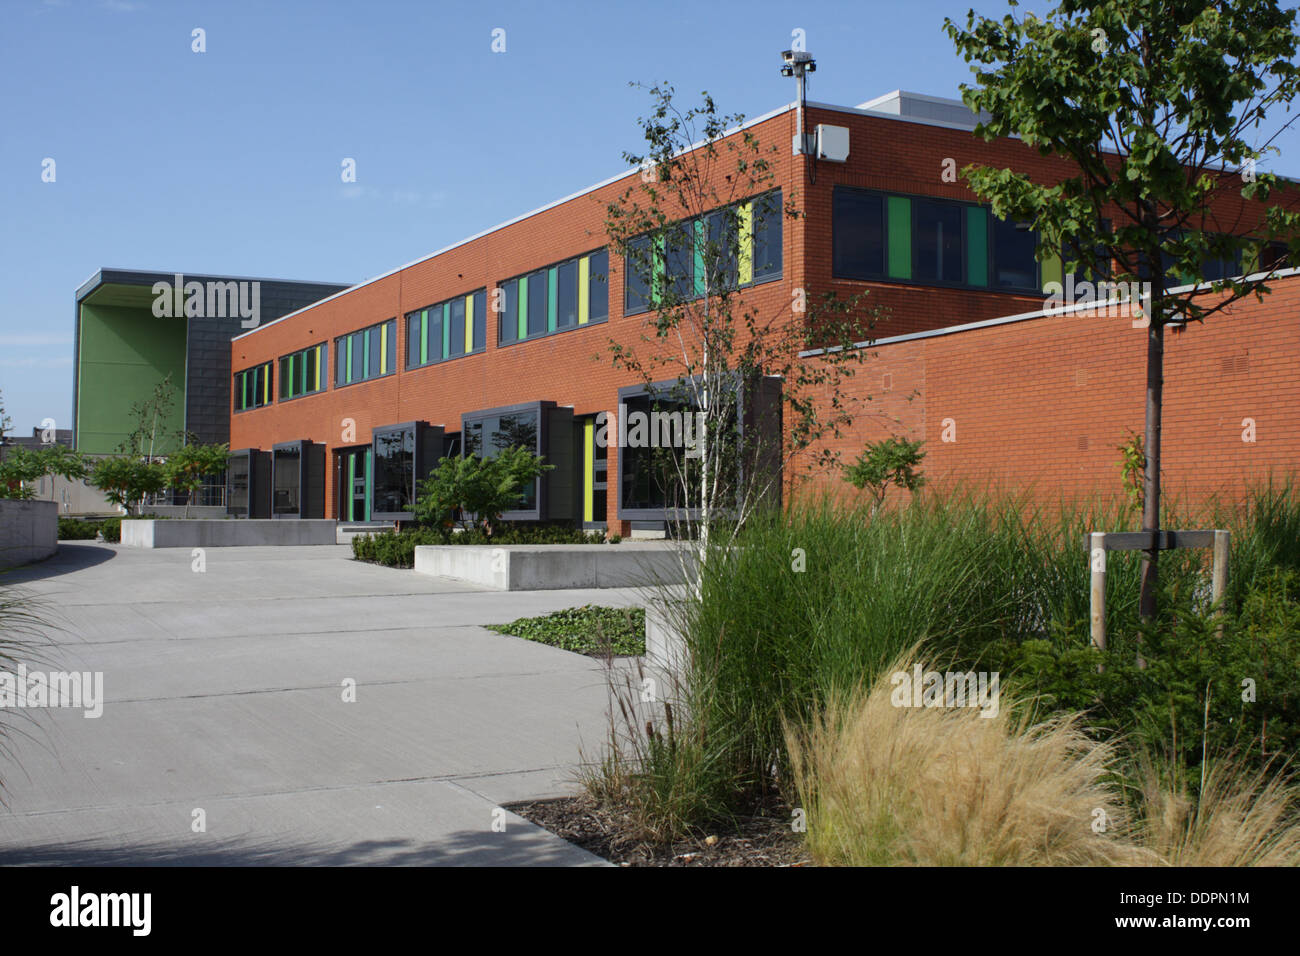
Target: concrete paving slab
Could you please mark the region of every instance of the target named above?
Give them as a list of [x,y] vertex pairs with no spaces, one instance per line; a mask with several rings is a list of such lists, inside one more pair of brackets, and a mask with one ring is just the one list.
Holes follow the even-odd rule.
[[[639,592],[617,589],[502,592],[352,561],[348,547],[226,548],[207,554],[206,571],[195,572],[187,553],[65,543],[56,557],[7,576],[58,619],[39,669],[103,672],[104,711],[96,720],[70,709],[27,710],[0,766],[6,805],[0,808],[0,863],[85,864],[588,864],[598,860],[532,825],[507,816],[505,834],[492,830],[493,812],[501,803],[573,793],[579,749],[594,752],[606,730],[607,676],[599,661],[485,630],[482,626],[587,603],[640,604]],[[190,831],[194,809],[207,813],[207,833]],[[355,702],[344,702],[344,680],[355,681]]]

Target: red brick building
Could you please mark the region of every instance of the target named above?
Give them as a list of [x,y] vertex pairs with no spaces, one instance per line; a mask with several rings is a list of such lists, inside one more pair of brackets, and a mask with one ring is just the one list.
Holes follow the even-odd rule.
[[[610,362],[609,340],[633,341],[646,325],[622,263],[606,249],[605,206],[634,181],[634,172],[596,185],[240,336],[231,343],[235,382],[230,447],[251,450],[231,463],[230,507],[238,513],[397,520],[413,483],[441,456],[504,441],[531,443],[555,465],[512,518],[585,522],[627,534],[634,521],[663,526],[663,506],[621,465],[623,450],[593,443],[594,416],[629,399],[639,381]],[[793,153],[797,110],[788,106],[745,124],[762,144],[777,144],[774,185],[803,215],[771,218],[752,228],[740,275],[745,300],[760,310],[787,311],[795,290],[869,293],[869,305],[886,309],[870,358],[848,388],[874,400],[841,450],[851,456],[888,429],[926,438],[928,472],[1074,495],[1119,488],[1116,447],[1141,420],[1143,380],[1142,334],[1122,318],[1029,317],[1044,307],[1043,284],[1062,278],[1059,257],[1036,261],[1034,233],[994,218],[954,175],[970,162],[1014,168],[1049,183],[1066,168],[1010,139],[987,144],[972,136],[973,118],[959,102],[895,93],[855,108],[808,104],[804,129],[821,131],[823,156]],[[1169,334],[1166,412],[1169,487],[1198,495],[1240,487],[1243,479],[1294,464],[1299,433],[1294,375],[1300,344],[1294,309],[1300,285],[1288,278],[1262,306],[1246,302],[1206,326]],[[1238,233],[1243,209],[1228,199],[1222,217]],[[1240,440],[1246,418],[1257,422],[1256,442]],[[943,440],[944,421],[952,420],[956,441]]]

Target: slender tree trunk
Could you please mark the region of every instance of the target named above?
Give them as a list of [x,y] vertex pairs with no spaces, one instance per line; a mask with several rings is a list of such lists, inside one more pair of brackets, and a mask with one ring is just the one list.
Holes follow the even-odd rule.
[[1140,615],[1144,621],[1153,619],[1156,615],[1159,556],[1158,541],[1161,497],[1160,480],[1163,375],[1163,329],[1161,309],[1156,305],[1157,297],[1153,294],[1151,324],[1147,331],[1147,373],[1144,446],[1145,458],[1142,531],[1151,534],[1150,549],[1143,552],[1141,568]]

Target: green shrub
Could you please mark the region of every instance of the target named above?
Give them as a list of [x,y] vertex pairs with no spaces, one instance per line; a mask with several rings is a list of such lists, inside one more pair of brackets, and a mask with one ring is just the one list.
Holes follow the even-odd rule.
[[523,487],[554,467],[543,463],[543,459],[524,447],[515,446],[503,449],[490,459],[474,456],[443,458],[426,479],[419,482],[417,500],[412,508],[413,516],[423,525],[436,528],[449,528],[458,521],[466,530],[480,529],[493,533],[502,513],[516,508],[523,498]]
[[[1106,670],[1097,674],[1098,653],[1090,648],[1087,531],[1132,529],[1133,518],[1126,501],[1042,512],[1017,501],[962,495],[943,501],[931,495],[873,516],[869,505],[846,509],[817,501],[750,520],[734,548],[707,553],[698,597],[668,610],[685,635],[689,664],[675,696],[681,703],[674,760],[646,771],[647,777],[689,769],[698,792],[697,823],[716,811],[718,794],[728,794],[734,813],[753,809],[755,795],[789,783],[785,726],[806,726],[835,694],[849,695],[912,647],[953,670],[1004,671],[1046,710],[1087,710],[1099,735],[1121,732],[1173,750],[1195,772],[1201,747],[1233,747],[1259,757],[1295,752],[1300,675],[1300,618],[1293,562],[1300,561],[1300,500],[1287,488],[1261,491],[1246,508],[1219,516],[1165,514],[1164,527],[1226,526],[1234,533],[1223,640],[1208,605],[1208,550],[1179,550],[1161,554],[1162,614],[1153,625],[1138,627],[1139,552],[1114,552],[1108,557]],[[681,787],[659,780],[673,794],[673,820],[692,819]],[[1255,680],[1257,701],[1244,703],[1242,680]],[[1147,667],[1136,666],[1139,638]]]
[[645,653],[645,611],[639,607],[621,608],[586,605],[536,617],[519,619],[508,624],[489,626],[489,630],[588,655],[641,655]]
[[92,540],[96,538],[99,530],[98,524],[74,518],[60,517],[58,521],[58,540]]
[[119,543],[121,539],[121,517],[114,516],[106,519],[101,523],[99,529],[105,542],[115,543]]
[[1109,635],[1106,653],[1076,641],[1030,640],[1014,646],[1005,641],[985,655],[988,668],[1003,672],[1010,683],[1037,697],[1041,708],[1087,710],[1094,730],[1128,735],[1150,752],[1166,753],[1194,779],[1200,771],[1203,753],[1234,753],[1240,763],[1260,768],[1271,759],[1300,752],[1300,573],[1276,568],[1268,578],[1258,581],[1246,595],[1240,612],[1220,618],[1196,605],[1195,597],[1176,586],[1162,588],[1159,618],[1153,622]]

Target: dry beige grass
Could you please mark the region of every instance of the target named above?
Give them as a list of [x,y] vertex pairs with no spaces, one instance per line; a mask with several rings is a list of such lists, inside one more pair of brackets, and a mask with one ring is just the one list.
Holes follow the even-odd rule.
[[891,703],[890,673],[912,670],[914,661],[909,655],[886,670],[880,680],[864,694],[832,701],[821,719],[802,732],[787,731],[796,787],[806,813],[809,850],[819,863],[845,865],[1097,865],[1147,862],[1148,854],[1124,840],[1125,810],[1119,792],[1108,781],[1115,754],[1110,746],[1087,738],[1075,717],[1059,717],[1029,728],[1012,718],[1005,694],[996,716],[986,717],[975,707],[900,708]]
[[1248,772],[1231,757],[1208,761],[1199,800],[1189,794],[1180,774],[1147,758],[1142,761],[1142,803],[1137,833],[1142,844],[1169,865],[1221,867],[1252,866],[1300,866],[1300,791],[1290,773]]
[[1030,727],[1011,715],[1016,709],[1004,691],[996,716],[985,717],[977,707],[895,707],[889,675],[912,671],[915,660],[909,654],[885,670],[875,685],[857,694],[835,699],[809,728],[786,730],[797,792],[806,816],[808,850],[817,862],[828,865],[1094,865],[1211,866],[1300,865],[1300,790],[1293,777],[1282,773],[1247,773],[1233,757],[1208,761],[1200,802],[1190,796],[1174,769],[1147,759],[1141,761],[1136,816],[1129,813],[1116,782],[1120,777],[1119,755],[1113,745],[1090,739],[1081,729],[1081,714],[1059,715]]

